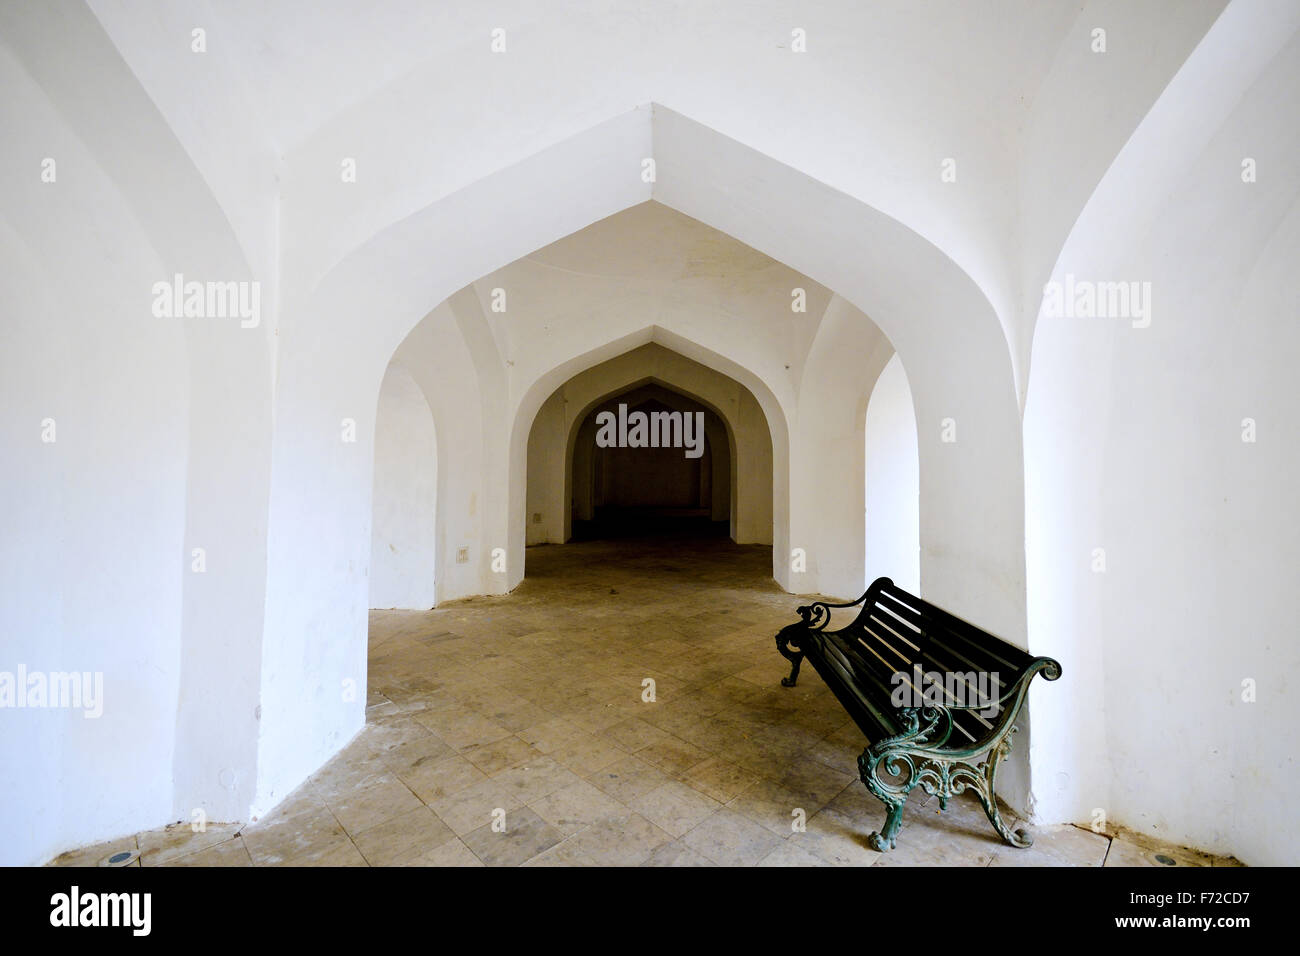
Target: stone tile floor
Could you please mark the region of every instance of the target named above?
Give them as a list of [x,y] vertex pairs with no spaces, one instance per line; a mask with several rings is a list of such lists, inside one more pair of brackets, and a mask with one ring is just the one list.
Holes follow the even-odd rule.
[[372,611],[366,727],[345,749],[266,817],[248,824],[213,824],[195,834],[187,822],[64,854],[55,865],[92,865],[120,849],[139,851],[139,865],[480,866],[660,866],[1167,865],[1236,865],[1231,861],[1124,833],[1105,835],[1075,826],[1036,827],[1034,847],[1021,851],[998,840],[974,798],[956,799],[940,814],[937,800],[914,791],[896,850],[882,855],[867,848],[866,837],[883,821],[883,810],[856,778],[856,759],[865,741],[811,667],[793,690],[779,685],[789,668],[774,647],[773,634],[792,619],[798,599],[781,591],[770,578],[770,549],[728,541],[593,542],[529,549],[526,581],[511,595],[454,602],[432,611]]

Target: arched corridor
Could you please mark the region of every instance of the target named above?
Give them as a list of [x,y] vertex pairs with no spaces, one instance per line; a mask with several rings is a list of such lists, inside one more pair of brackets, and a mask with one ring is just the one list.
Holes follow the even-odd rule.
[[[772,806],[869,828],[863,786],[831,788],[856,772],[843,710],[815,678],[783,692],[773,634],[813,600],[852,601],[880,576],[1024,653],[1060,659],[1063,679],[1031,690],[997,789],[1010,813],[1050,834],[1043,853],[1164,841],[1256,865],[1300,862],[1300,824],[1271,808],[1300,778],[1288,735],[1300,662],[1289,595],[1300,570],[1292,368],[1300,351],[1291,268],[1300,244],[1297,103],[1300,99],[1300,7],[1261,0],[994,0],[995,12],[941,0],[933,16],[887,2],[665,4],[611,0],[577,12],[509,1],[488,13],[463,3],[376,6],[61,2],[0,5],[0,126],[9,149],[0,194],[0,292],[8,306],[0,369],[9,529],[0,539],[0,767],[0,816],[14,823],[0,863],[43,864],[70,850],[139,837],[194,814],[223,825],[307,818],[314,851],[371,861],[364,833],[409,813],[483,863],[451,796],[546,757],[555,788],[508,797],[562,837],[516,863],[551,854],[604,796],[669,836],[646,853],[728,862],[687,832],[712,819],[720,845],[755,846],[744,862],[837,862],[835,842],[760,846]],[[102,677],[104,714],[17,705],[19,671]],[[593,780],[605,759],[630,762],[646,789]],[[559,862],[614,862],[596,835]],[[965,862],[1004,858],[948,833]],[[640,700],[642,679],[655,679],[659,704]]]

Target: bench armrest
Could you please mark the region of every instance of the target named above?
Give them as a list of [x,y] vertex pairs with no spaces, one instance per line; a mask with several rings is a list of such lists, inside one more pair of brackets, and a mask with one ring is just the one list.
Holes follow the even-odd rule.
[[796,611],[809,630],[821,630],[831,621],[831,609],[842,609],[856,607],[864,603],[870,591],[868,591],[855,601],[844,603],[835,603],[818,601],[808,605],[796,607]]
[[892,580],[887,577],[881,577],[876,579],[858,599],[845,603],[835,603],[822,601],[814,602],[809,605],[801,606],[796,609],[804,624],[809,630],[822,630],[831,621],[831,609],[843,609],[855,607],[862,605],[884,586],[893,586]]
[[1014,725],[1028,692],[1033,677],[1041,672],[1046,680],[1057,680],[1061,674],[1060,664],[1052,658],[1038,656],[998,700],[999,711],[995,725],[984,738],[971,745],[954,749],[950,741],[954,729],[953,714],[962,711],[977,711],[988,705],[952,705],[935,703],[899,708],[896,712],[905,728],[903,733],[873,745],[873,749],[879,749],[883,752],[905,744],[915,754],[942,754],[946,757],[968,757],[988,749],[990,744],[997,745],[1010,733],[1015,731]]
[[986,711],[992,704],[996,704],[999,709],[1019,694],[1021,688],[1028,685],[1036,674],[1041,672],[1044,678],[1050,681],[1058,679],[1061,675],[1061,669],[1058,662],[1048,657],[1039,657],[1034,659],[1015,681],[1007,685],[1005,690],[997,700],[979,701],[967,704],[942,703],[936,705],[947,711]]

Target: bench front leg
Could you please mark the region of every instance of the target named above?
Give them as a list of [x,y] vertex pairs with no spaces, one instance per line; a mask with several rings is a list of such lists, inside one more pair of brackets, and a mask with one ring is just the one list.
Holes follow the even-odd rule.
[[[874,772],[868,775],[863,769],[863,780],[870,792],[884,803],[886,810],[886,816],[884,824],[879,831],[870,833],[868,843],[873,850],[883,853],[895,848],[897,836],[902,824],[902,816],[911,787],[900,790],[895,790],[880,786]],[[859,758],[859,765],[861,769],[865,761],[869,759],[870,747]]]
[[[886,806],[886,819],[880,831],[871,833],[867,841],[873,850],[883,853],[895,848],[898,833],[901,828],[903,811],[911,790],[922,781],[911,750],[925,744],[934,733],[940,722],[940,713],[927,708],[924,712],[926,719],[922,724],[917,708],[903,708],[900,713],[905,729],[903,733],[880,741],[870,746],[860,755],[858,762],[861,780],[870,792]],[[881,777],[882,770],[891,777],[903,779],[886,780]]]
[[[882,741],[868,748],[859,758],[860,775],[868,790],[885,804],[887,811],[885,825],[868,839],[871,847],[881,853],[895,847],[904,807],[911,790],[919,785],[929,794],[938,798],[941,809],[947,809],[949,799],[973,789],[987,817],[1000,837],[1013,847],[1026,848],[1033,844],[1032,836],[1024,829],[1011,830],[1002,817],[996,800],[995,783],[998,766],[1011,748],[1011,736],[1016,730],[1015,724],[1005,729],[978,764],[937,752],[927,744],[942,721],[937,718],[919,726],[913,709],[904,709],[905,733]],[[902,779],[886,780],[881,778],[881,769],[891,777]],[[941,717],[948,716],[942,708],[935,708]]]

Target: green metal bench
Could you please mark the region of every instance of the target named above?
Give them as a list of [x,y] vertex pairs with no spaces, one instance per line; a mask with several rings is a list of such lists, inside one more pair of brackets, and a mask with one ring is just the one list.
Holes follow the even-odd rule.
[[[1058,662],[1048,657],[1036,657],[907,592],[884,576],[873,582],[861,599],[845,604],[818,602],[797,608],[801,620],[776,634],[777,650],[793,664],[782,685],[794,687],[805,655],[870,742],[857,762],[862,783],[887,807],[885,825],[868,839],[873,849],[884,852],[894,848],[908,794],[919,785],[946,809],[948,799],[972,787],[997,833],[1015,847],[1030,847],[1033,838],[1023,829],[1012,832],[1001,819],[993,786],[999,763],[1011,750],[1011,738],[1033,677],[1041,672],[1046,680],[1056,680],[1062,671]],[[853,622],[838,630],[826,630],[834,610],[861,607]]]

